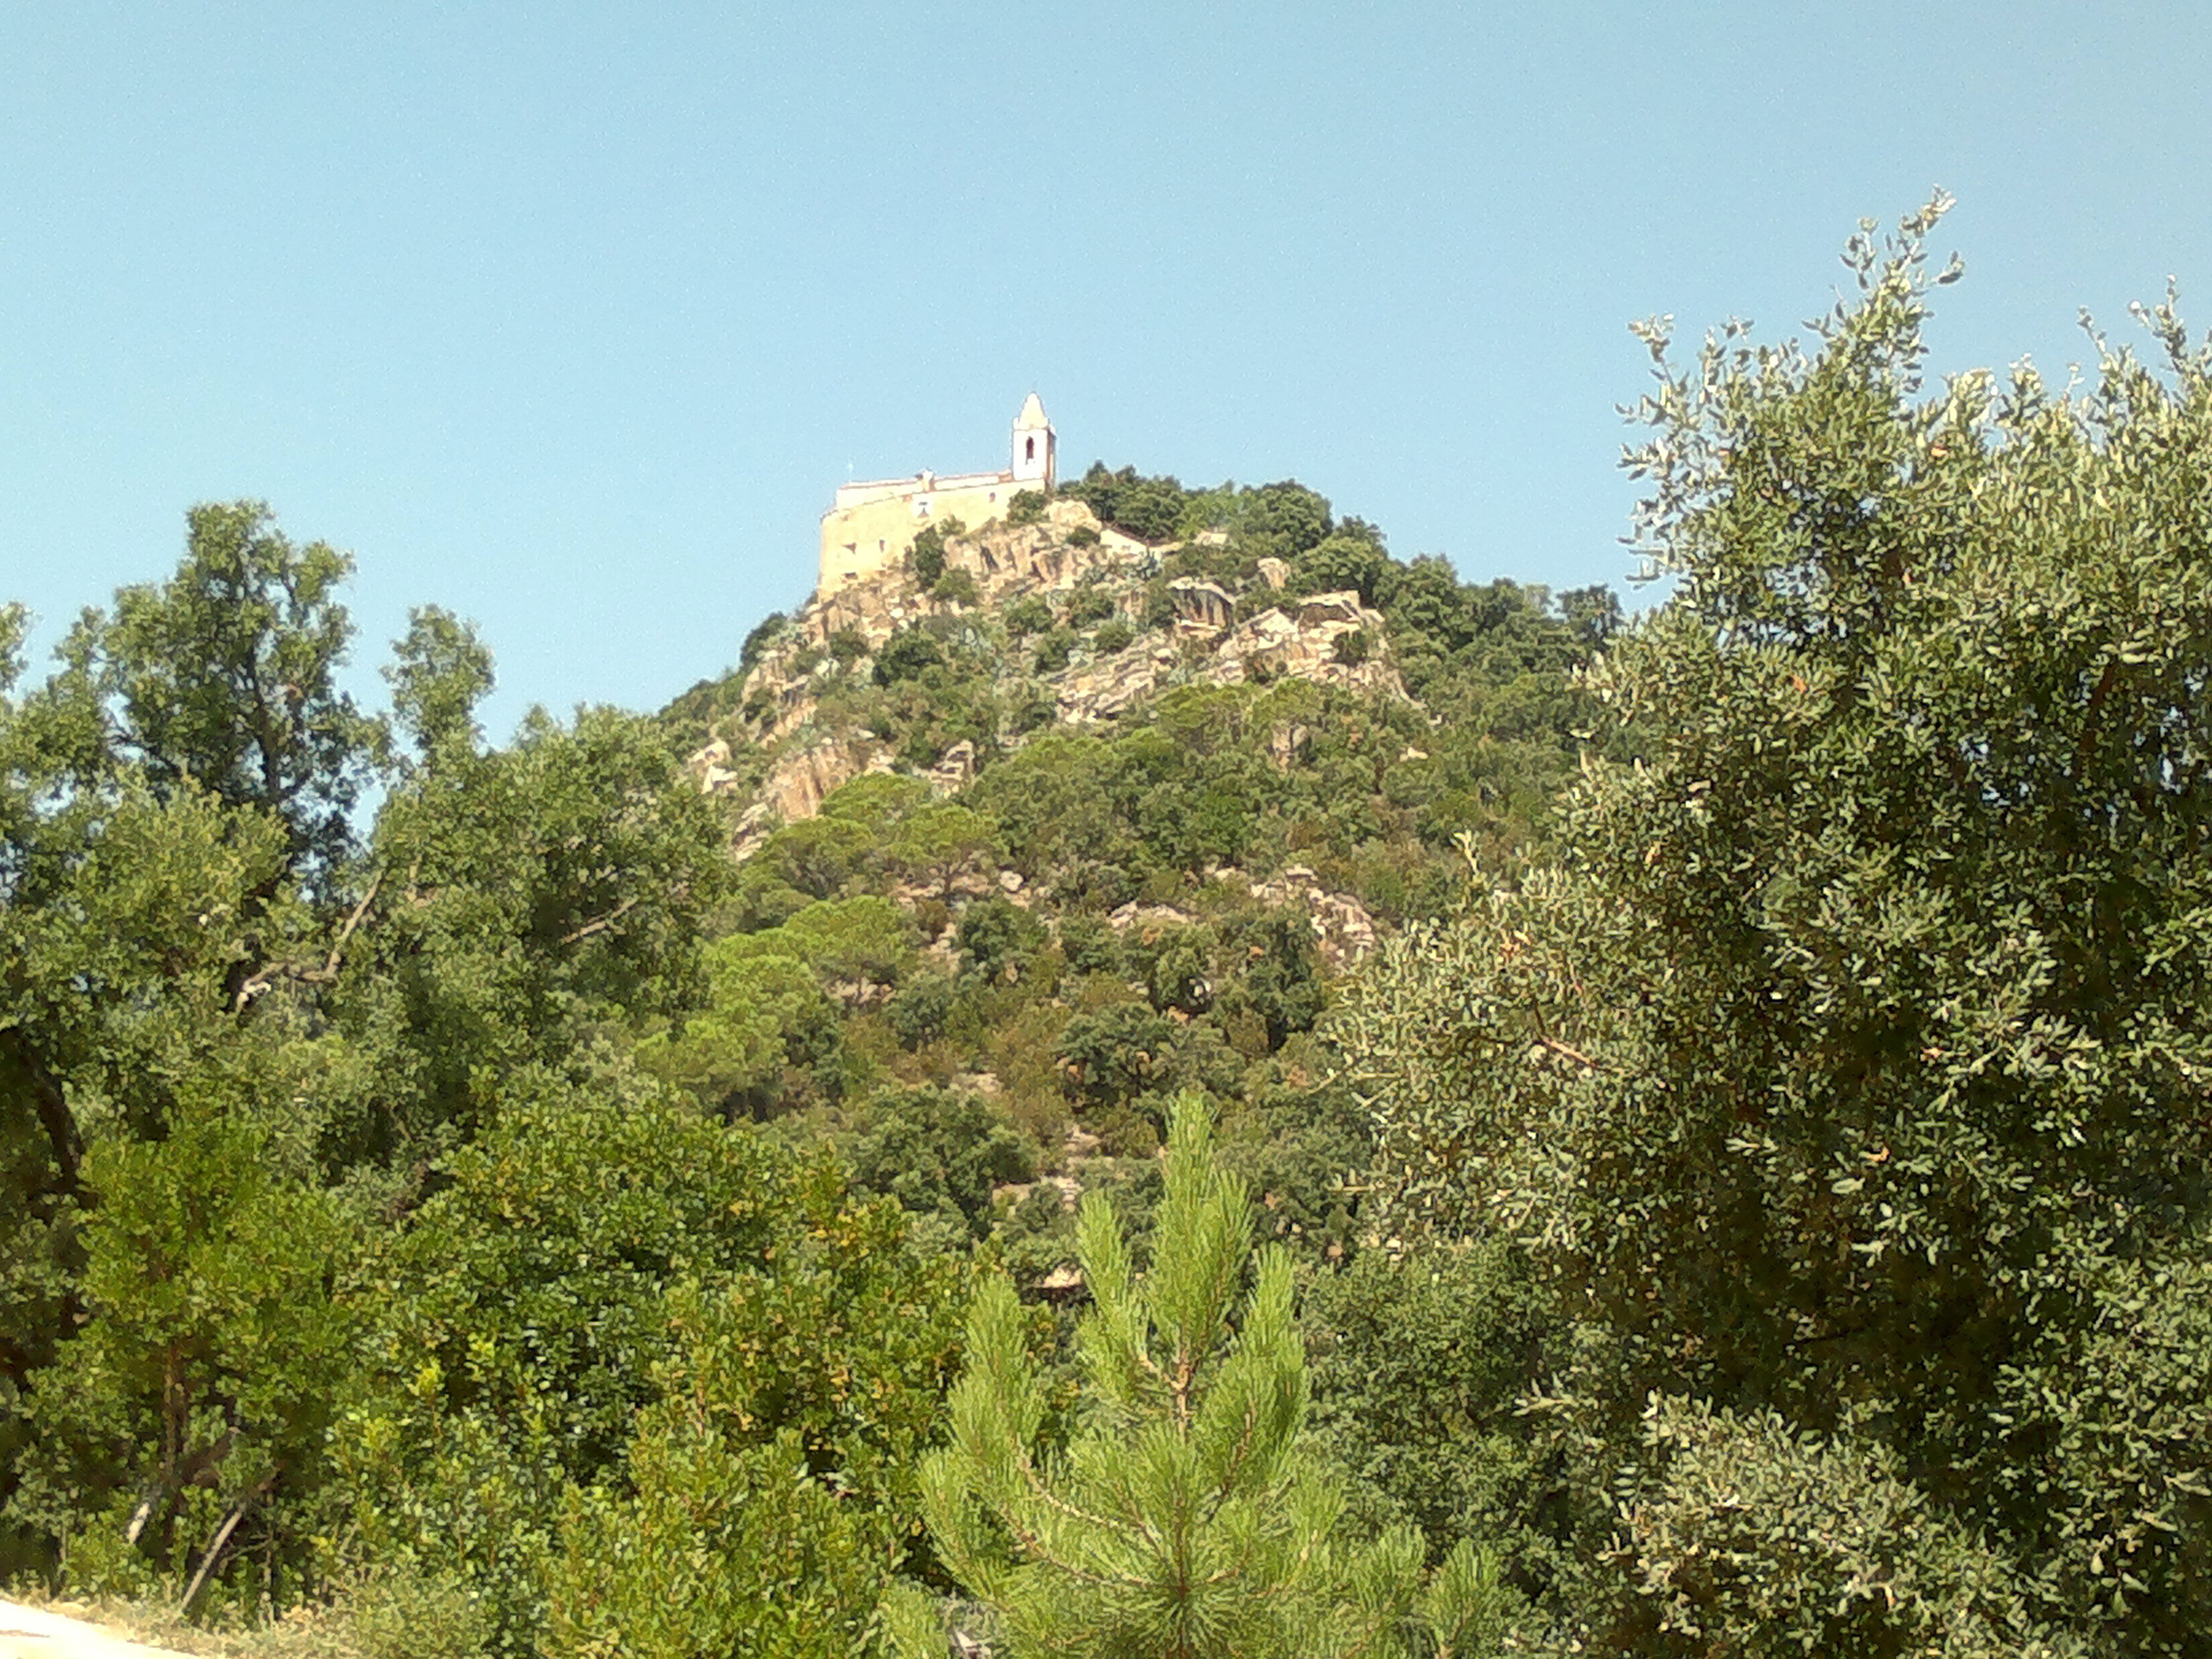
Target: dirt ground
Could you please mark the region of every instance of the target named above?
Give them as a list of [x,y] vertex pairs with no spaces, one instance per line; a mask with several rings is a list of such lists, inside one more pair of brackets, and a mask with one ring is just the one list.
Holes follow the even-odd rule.
[[0,1659],[188,1659],[173,1650],[133,1643],[124,1634],[82,1619],[0,1599]]

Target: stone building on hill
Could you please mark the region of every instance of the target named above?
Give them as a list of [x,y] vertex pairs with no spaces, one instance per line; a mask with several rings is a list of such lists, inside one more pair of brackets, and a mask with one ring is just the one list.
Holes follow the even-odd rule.
[[1025,489],[1050,493],[1055,478],[1055,434],[1035,392],[1030,392],[1013,422],[1009,469],[1000,471],[939,475],[927,471],[900,479],[848,483],[838,488],[833,505],[821,520],[820,597],[896,564],[906,556],[917,533],[932,523],[955,517],[971,528],[1006,516],[1012,495]]

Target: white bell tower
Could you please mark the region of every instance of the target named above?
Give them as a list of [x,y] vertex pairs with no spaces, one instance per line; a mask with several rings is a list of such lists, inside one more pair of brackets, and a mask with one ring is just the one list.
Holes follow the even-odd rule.
[[1036,392],[1030,392],[1012,424],[1012,475],[1017,483],[1036,486],[1049,493],[1054,486],[1055,473],[1055,434]]

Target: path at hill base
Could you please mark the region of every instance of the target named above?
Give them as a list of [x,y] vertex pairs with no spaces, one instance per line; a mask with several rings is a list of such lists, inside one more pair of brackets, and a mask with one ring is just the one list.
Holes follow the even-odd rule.
[[83,1620],[0,1599],[0,1659],[191,1659],[173,1650],[138,1644],[112,1630]]

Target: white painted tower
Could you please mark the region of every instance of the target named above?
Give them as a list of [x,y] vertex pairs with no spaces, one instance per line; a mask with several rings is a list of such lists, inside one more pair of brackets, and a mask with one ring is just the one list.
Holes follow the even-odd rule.
[[1030,392],[1015,419],[1012,430],[1012,476],[1018,484],[1034,486],[1049,493],[1054,486],[1055,473],[1055,434],[1036,392]]

